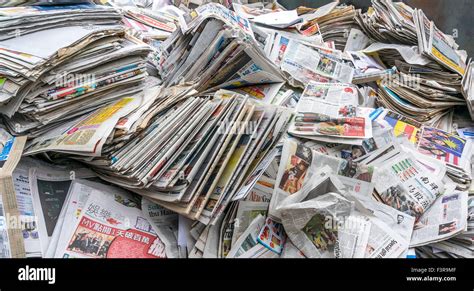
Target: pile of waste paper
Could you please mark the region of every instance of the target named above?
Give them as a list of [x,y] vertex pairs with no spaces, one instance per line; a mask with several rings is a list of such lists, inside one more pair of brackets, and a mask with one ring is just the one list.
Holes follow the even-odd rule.
[[0,257],[91,258],[442,258],[474,257],[474,186],[472,182],[472,141],[474,137],[474,65],[452,36],[444,33],[419,9],[391,0],[373,0],[370,9],[361,9],[338,0],[319,7],[300,7],[290,11],[276,1],[102,1],[48,5],[32,1],[14,0],[0,6]]

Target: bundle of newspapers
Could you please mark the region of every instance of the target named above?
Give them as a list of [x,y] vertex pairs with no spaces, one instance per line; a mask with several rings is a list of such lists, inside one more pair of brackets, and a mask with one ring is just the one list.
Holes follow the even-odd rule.
[[91,25],[111,25],[116,24],[120,21],[122,16],[114,8],[107,6],[102,6],[84,3],[85,4],[58,6],[33,6],[11,7],[0,7],[0,40],[15,38],[23,35],[32,33],[43,30],[60,27],[80,25],[87,23]]
[[301,29],[304,34],[312,34],[319,32],[326,42],[333,42],[336,49],[343,50],[348,40],[348,35],[352,29],[356,29],[359,28],[356,18],[357,11],[353,5],[348,6],[338,5],[339,1],[334,1],[313,11],[310,11],[302,15],[303,18],[306,22],[302,25]]
[[[26,155],[49,151],[65,153],[88,164],[96,170],[99,177],[149,198],[183,215],[208,222],[212,218],[219,217],[247,173],[268,153],[284,132],[291,114],[287,109],[256,104],[245,97],[230,91],[219,91],[213,96],[186,97],[183,91],[179,97],[161,97],[157,104],[153,104],[153,93],[142,96],[126,97],[110,106],[103,108],[47,140],[40,140],[25,151]],[[98,117],[107,118],[107,122],[96,124],[97,128],[91,132],[91,126]],[[172,98],[181,99],[173,102]]]
[[443,33],[422,11],[392,0],[374,0],[367,12],[338,0],[319,7],[299,7],[291,11],[276,2],[239,1],[188,1],[178,6],[159,6],[154,2],[111,1],[109,6],[82,4],[0,8],[0,93],[0,167],[0,257],[93,258],[338,258],[474,257],[472,216],[474,188],[472,184],[473,96],[473,65],[451,36]]
[[101,106],[113,103],[119,98],[139,92],[143,87],[143,81],[146,75],[145,64],[147,55],[150,51],[149,46],[125,34],[123,26],[96,25],[92,22],[77,26],[69,26],[46,29],[6,40],[0,41],[0,51],[2,81],[1,98],[2,105],[0,111],[9,130],[16,135],[28,134],[30,138],[38,136],[56,129],[58,125],[77,120]]
[[159,72],[166,86],[171,86],[181,84],[186,84],[190,85],[199,92],[216,90],[222,88],[242,87],[244,85],[252,85],[276,83],[282,83],[284,79],[280,71],[266,59],[262,52],[253,43],[253,36],[250,24],[248,20],[221,6],[215,5],[206,5],[199,7],[191,13],[184,16],[180,24],[181,29],[172,34],[161,46],[162,53],[160,57]]
[[464,105],[465,101],[461,93],[461,86],[462,78],[466,71],[466,62],[467,56],[465,51],[458,50],[458,46],[452,36],[445,34],[437,28],[433,21],[429,20],[421,10],[412,8],[402,2],[393,2],[389,0],[373,0],[371,9],[366,13],[359,13],[357,20],[361,28],[373,42],[370,46],[366,47],[363,51],[370,54],[377,53],[386,64],[397,67],[397,73],[379,83],[381,104],[386,107],[399,112],[418,121],[432,125],[437,126],[452,113],[453,107],[459,105]]

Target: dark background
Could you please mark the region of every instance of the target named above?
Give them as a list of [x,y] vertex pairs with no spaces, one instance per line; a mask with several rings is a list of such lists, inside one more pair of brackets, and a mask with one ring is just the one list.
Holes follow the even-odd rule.
[[[452,35],[454,30],[457,30],[458,37],[454,39],[459,44],[460,48],[467,51],[469,57],[474,56],[474,15],[473,10],[474,1],[470,0],[404,0],[402,1],[414,8],[421,8],[429,19],[433,20],[438,28],[440,28],[444,33]],[[329,0],[278,0],[279,3],[289,9],[293,9],[299,6],[313,7],[315,8],[333,1]],[[365,12],[367,7],[371,6],[371,0],[340,0],[341,3],[351,4],[358,8],[362,8]]]

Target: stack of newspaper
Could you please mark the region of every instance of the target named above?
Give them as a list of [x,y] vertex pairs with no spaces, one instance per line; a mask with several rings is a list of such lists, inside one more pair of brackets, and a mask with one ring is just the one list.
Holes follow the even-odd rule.
[[470,59],[470,61],[466,69],[466,72],[463,78],[462,83],[462,92],[467,104],[468,109],[472,119],[474,119],[474,68],[474,64]]
[[418,121],[432,125],[438,125],[440,120],[451,114],[454,106],[466,104],[461,95],[461,82],[466,70],[466,61],[467,57],[465,51],[460,51],[453,37],[440,31],[433,22],[428,19],[421,10],[412,8],[402,2],[393,2],[389,0],[373,0],[371,8],[367,13],[358,15],[358,20],[361,27],[366,36],[376,42],[365,48],[362,52],[371,54],[376,53],[389,67],[396,66],[398,72],[384,79],[378,84],[380,88],[380,100],[382,105]]
[[76,5],[52,6],[33,6],[11,7],[0,7],[0,40],[8,39],[43,30],[60,27],[88,24],[93,25],[109,25],[118,24],[121,18],[120,13],[110,6],[103,6],[87,3]]
[[457,73],[461,75],[464,75],[466,68],[466,60],[467,56],[465,51],[458,51],[458,46],[454,40],[453,36],[445,34],[437,28],[433,21],[430,21],[424,14],[422,10],[414,9],[413,15],[416,26],[419,51],[428,57],[434,60],[449,70]]
[[[335,1],[315,9],[303,7],[288,11],[278,4],[227,3],[227,7],[207,1],[193,1],[194,10],[169,6],[158,8],[143,2],[140,8],[119,6],[124,17],[122,25],[67,25],[60,21],[54,26],[0,41],[0,111],[5,117],[0,129],[0,172],[2,179],[0,218],[0,253],[1,257],[98,258],[132,257],[145,258],[402,258],[416,252],[418,257],[473,257],[473,221],[472,147],[474,124],[465,105],[472,102],[472,63],[465,65],[467,56],[419,10],[388,0],[374,0],[367,13]],[[84,8],[66,6],[46,11],[88,11]],[[51,24],[52,19],[39,21],[32,11],[26,21]],[[19,228],[6,223],[12,216],[19,217]]]
[[417,45],[417,33],[412,15],[413,13],[413,8],[402,2],[394,2],[391,0],[372,0],[372,5],[366,13],[362,13],[359,11],[356,18],[363,31],[370,37],[375,40],[385,43],[390,43],[412,45]]
[[[213,100],[192,98],[165,112],[148,126],[143,134],[121,148],[110,153],[111,164],[109,171],[100,171],[98,175],[111,182],[121,185],[150,198],[172,210],[194,219],[198,219],[206,224],[220,216],[235,193],[243,183],[243,179],[269,152],[286,128],[290,113],[283,109],[268,105],[258,105],[232,92],[221,91],[216,93]],[[141,144],[149,146],[144,148]]]
[[150,50],[148,46],[133,38],[124,36],[124,29],[120,26],[90,26],[84,25],[48,29],[0,42],[0,58],[5,65],[1,68],[2,80],[1,98],[2,104],[0,111],[5,117],[5,122],[9,129],[16,134],[28,133],[31,137],[43,134],[53,129],[59,124],[78,118],[104,105],[111,104],[121,97],[140,91],[146,74],[145,65],[146,57]]
[[81,160],[93,167],[101,178],[150,198],[172,210],[195,219],[200,219],[206,223],[220,216],[232,197],[242,184],[244,178],[271,150],[285,130],[291,114],[290,110],[267,104],[259,104],[239,94],[229,91],[219,91],[212,96],[189,97],[189,89],[181,90],[171,90],[174,96],[169,96],[169,90],[160,91],[159,87],[155,86],[140,94],[123,98],[90,114],[76,123],[62,125],[61,129],[32,140],[27,147],[26,154],[33,154],[43,152],[54,152]]
[[272,63],[268,61],[253,41],[254,37],[248,20],[240,17],[222,6],[213,4],[208,4],[200,7],[181,18],[180,25],[181,29],[174,32],[161,46],[161,53],[158,70],[166,86],[171,86],[181,84],[191,84],[199,92],[215,90],[221,88],[241,87],[245,85],[280,83],[284,81],[282,74]]
[[320,32],[325,42],[332,42],[334,43],[333,47],[343,51],[349,37],[349,32],[354,28],[360,28],[356,20],[357,11],[354,6],[337,5],[340,1],[333,1],[326,5],[321,7],[316,10],[302,15],[308,21],[302,26],[301,30],[306,34],[313,34],[316,32]]
[[[438,71],[428,69],[428,72],[424,72],[416,76],[402,72],[396,74],[388,75],[378,83],[381,104],[385,107],[401,113],[406,116],[431,125],[435,125],[443,117],[450,114],[456,106],[465,104],[465,100],[460,94],[460,80],[459,76],[455,76],[454,80],[446,80],[446,73],[449,77],[449,72]],[[436,78],[436,75],[445,75],[440,78]]]
[[[125,142],[129,140],[135,133],[137,128],[150,111],[155,109],[151,107],[156,97],[156,86],[148,89],[147,91],[122,97],[79,118],[57,125],[57,127],[29,141],[26,149],[25,154],[29,155],[44,152],[58,152],[88,157],[88,161],[92,157],[97,157],[101,156],[103,152],[108,152],[116,146],[120,147]],[[108,149],[102,149],[108,146]]]
[[[419,256],[436,256],[473,257],[470,248],[470,233],[466,230],[468,223],[468,193],[459,189],[460,183],[455,183],[445,176],[451,163],[466,163],[471,155],[469,142],[428,127],[417,129],[414,123],[385,110],[374,123],[374,138],[366,140],[360,145],[351,145],[291,140],[286,141],[284,145],[276,180],[268,180],[264,174],[249,195],[257,200],[253,203],[242,200],[233,210],[235,221],[227,229],[239,230],[235,238],[222,238],[223,250],[230,257],[405,257],[410,248],[416,247]],[[343,228],[329,229],[323,225],[329,216],[336,222],[355,223],[347,230]],[[429,143],[433,148],[433,152],[428,153],[422,149]],[[279,227],[277,221],[281,221],[284,232],[274,232]],[[240,222],[245,221],[246,231],[242,233]],[[268,212],[264,202],[271,198]],[[268,166],[267,171],[273,173],[275,168]],[[268,237],[273,241],[272,245],[266,244]],[[264,221],[268,214],[271,218],[271,222]],[[271,223],[270,231],[265,227],[266,223]],[[425,248],[435,251],[427,255]],[[354,219],[366,216],[361,222]],[[208,256],[209,252],[204,252],[202,256]],[[231,247],[225,247],[228,240]],[[416,146],[411,145],[416,140]]]

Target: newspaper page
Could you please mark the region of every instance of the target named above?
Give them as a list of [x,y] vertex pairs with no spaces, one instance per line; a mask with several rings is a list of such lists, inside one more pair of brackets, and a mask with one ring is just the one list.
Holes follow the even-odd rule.
[[49,166],[40,166],[29,169],[29,177],[34,210],[38,219],[38,233],[41,244],[41,252],[43,256],[46,252],[51,238],[53,234],[59,216],[67,197],[72,180],[76,179],[96,177],[91,170],[84,168],[59,170]]
[[67,236],[71,232],[85,205],[89,196],[94,194],[95,191],[101,191],[106,195],[110,195],[112,194],[106,191],[110,191],[110,187],[98,183],[80,179],[76,179],[71,182],[68,193],[58,218],[46,252],[43,257],[50,258],[54,258],[57,250],[64,248],[67,243],[63,236]]
[[411,247],[423,245],[433,242],[444,240],[457,234],[466,229],[467,225],[468,209],[468,193],[454,190],[450,193],[445,193],[436,200],[431,208],[426,211],[421,217],[415,227],[411,241]]
[[315,198],[298,203],[294,203],[286,205],[280,208],[283,225],[288,236],[298,249],[302,251],[306,257],[310,258],[331,257],[335,257],[337,252],[336,243],[338,239],[338,234],[337,221],[349,216],[353,208],[353,204],[339,194],[330,192],[326,194],[322,193]]
[[386,68],[382,61],[375,55],[370,56],[361,52],[357,51],[349,51],[347,53],[353,65],[355,70],[353,80],[353,84],[367,83],[372,81],[376,81],[390,74],[393,74],[397,71],[394,69]]
[[353,85],[347,84],[331,84],[311,82],[306,87],[296,108],[297,112],[294,123],[293,122],[288,131],[294,135],[306,137],[311,136],[314,140],[319,136],[332,136],[340,138],[363,139],[367,139],[372,137],[372,123],[368,117],[358,115],[357,108],[359,103],[358,98],[358,91]]
[[384,223],[376,217],[370,217],[371,225],[371,229],[365,255],[366,258],[397,258],[408,251],[408,245],[404,239],[398,234],[389,228],[389,226]]
[[158,235],[158,236],[163,242],[165,246],[165,250],[167,258],[179,258],[179,253],[177,240],[178,232],[178,214],[175,213],[159,205],[152,202],[146,198],[142,198],[142,209],[144,217],[150,222],[154,230]]
[[344,227],[340,227],[338,234],[338,239],[336,243],[334,253],[336,258],[362,258],[365,256],[366,246],[367,246],[370,233],[371,225],[370,219],[368,217],[355,215],[351,215],[344,220]]
[[365,49],[371,42],[370,38],[366,35],[360,30],[355,28],[351,28],[348,36],[346,44],[344,48],[344,52],[353,51],[359,51]]
[[277,34],[274,40],[273,46],[268,56],[273,63],[278,66],[280,66],[283,60],[283,57],[287,49],[291,38],[283,35],[281,34]]
[[[342,196],[343,190],[343,184],[334,176],[328,175],[329,168],[324,166],[321,170],[313,174],[300,191],[284,199],[277,208],[281,215],[281,220],[288,237],[298,249],[302,251],[306,257],[341,257],[348,254],[360,253],[360,251],[356,251],[356,247],[361,248],[357,241],[362,242],[361,237],[366,237],[363,230],[365,228],[365,234],[368,230],[368,227],[358,223],[354,223],[353,234],[356,235],[351,235],[352,230],[341,230],[341,221],[344,228],[344,222],[352,215],[354,208],[354,203]],[[345,233],[342,236],[347,240],[342,241],[338,241],[339,230]],[[359,239],[355,239],[357,233],[361,234]]]
[[234,246],[237,241],[240,237],[245,231],[253,220],[259,215],[266,216],[269,203],[267,202],[242,201],[241,201],[240,200],[237,210],[237,212],[234,224],[234,230],[232,236],[232,246]]
[[334,82],[351,83],[354,72],[350,65],[344,64],[341,57],[325,48],[316,48],[310,47],[298,41],[290,40],[284,52],[281,63],[281,68],[284,72],[288,73],[293,80],[293,85],[302,87],[311,81],[324,82]]
[[433,178],[431,174],[417,163],[415,157],[407,152],[386,162],[379,168],[374,173],[372,181],[374,182],[377,191],[384,203],[402,212],[412,215],[418,220],[425,211],[429,208],[444,189],[444,184],[437,179]]
[[[390,229],[401,237],[400,243],[404,249],[408,250],[412,234],[415,221],[415,217],[399,211],[387,205],[375,200],[372,194],[374,187],[373,183],[371,183],[342,176],[337,176],[344,186],[344,190],[349,192],[360,204],[356,205],[369,211],[369,216],[373,216],[377,218],[389,227]],[[405,251],[400,257],[406,257],[406,252]]]
[[379,113],[380,113],[375,119],[376,122],[385,124],[391,127],[395,136],[396,137],[401,136],[405,136],[413,143],[417,143],[421,130],[422,124],[414,120],[397,113],[389,110],[385,110],[381,109]]
[[370,54],[384,50],[389,50],[396,51],[402,58],[406,62],[410,64],[417,65],[427,65],[431,60],[420,53],[417,47],[413,46],[404,45],[398,44],[389,44],[377,42],[372,44],[368,47],[363,50],[362,53]]
[[373,123],[373,137],[365,140],[362,143],[362,145],[353,145],[350,149],[349,156],[357,162],[363,161],[373,153],[377,150],[391,144],[396,144],[396,139],[391,128],[383,128],[379,126],[375,123]]
[[90,195],[80,215],[72,229],[72,232],[65,237],[67,242],[64,248],[58,249],[55,257],[70,258],[166,258],[165,246],[163,242],[158,236],[150,223],[144,216],[140,208],[139,201],[132,196],[123,194],[105,195],[97,191],[95,195]]
[[100,156],[103,145],[121,117],[125,116],[137,108],[142,102],[142,96],[138,95],[132,97],[125,97],[114,103],[99,109],[88,116],[64,132],[59,135],[46,140],[42,140],[28,149],[26,154],[33,154],[46,151],[59,151],[72,153],[80,155],[95,156]]
[[[404,238],[406,242],[409,242],[412,235],[413,228],[415,221],[414,217],[399,211],[383,203],[376,201],[372,195],[373,188],[374,188],[373,184],[362,181],[340,176],[337,176],[345,186],[345,190],[350,192],[358,201],[376,217],[383,221],[384,223],[388,224],[391,229],[394,230]],[[369,189],[369,191],[365,190],[363,189]]]
[[310,168],[310,173],[314,173],[326,166],[330,168],[332,173],[346,177],[352,178],[368,182],[371,182],[375,170],[374,166],[366,164],[365,161],[360,163],[348,158],[336,157],[330,156],[317,152],[313,152],[313,161]]
[[237,258],[258,244],[257,238],[265,222],[265,217],[261,215],[257,215],[245,231],[235,243],[230,250],[226,257],[227,258]]
[[280,165],[277,176],[277,182],[272,195],[268,214],[274,218],[279,218],[280,216],[276,208],[284,198],[295,193],[301,189],[306,177],[313,158],[313,154],[311,149],[303,145],[292,139],[288,139],[284,141]]

